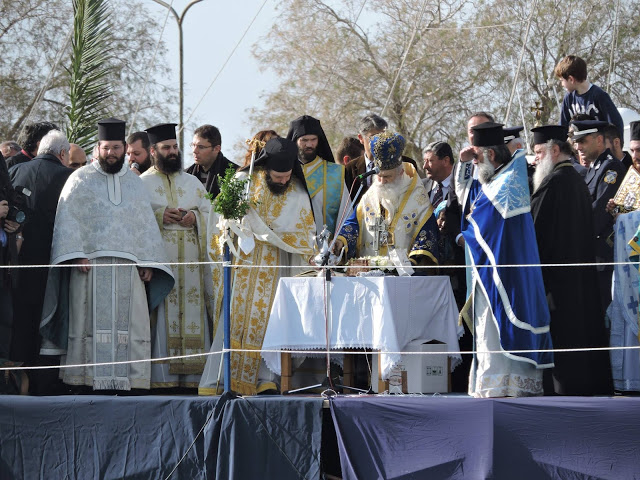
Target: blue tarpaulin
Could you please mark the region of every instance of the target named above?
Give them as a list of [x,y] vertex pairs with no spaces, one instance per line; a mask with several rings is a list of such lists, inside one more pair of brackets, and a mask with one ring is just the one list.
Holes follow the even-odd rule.
[[584,398],[556,397],[513,399],[493,399],[408,397],[344,398],[332,399],[331,405],[344,479],[516,479],[520,480],[561,479],[614,479],[640,479],[640,398]]
[[35,397],[0,396],[0,479],[164,479],[177,466],[171,479],[319,478],[320,464],[322,399],[260,398],[237,398],[226,395],[222,397],[146,397],[86,396]]

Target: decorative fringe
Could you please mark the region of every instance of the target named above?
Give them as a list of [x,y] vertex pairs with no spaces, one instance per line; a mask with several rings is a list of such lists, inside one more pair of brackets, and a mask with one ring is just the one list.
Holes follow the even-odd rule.
[[93,386],[94,390],[117,390],[130,391],[131,389],[129,378],[123,377],[118,378],[94,378],[93,382]]

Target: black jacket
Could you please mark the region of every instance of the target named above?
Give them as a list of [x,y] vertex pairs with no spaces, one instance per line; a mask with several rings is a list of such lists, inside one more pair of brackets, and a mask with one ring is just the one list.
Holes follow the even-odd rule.
[[[611,237],[613,232],[614,218],[606,209],[607,202],[615,196],[626,171],[622,163],[613,157],[607,148],[593,163],[584,178],[591,196],[594,222],[594,232],[596,236],[596,255],[602,262],[613,262],[613,245]],[[612,266],[607,266],[606,270],[613,270]]]
[[[224,177],[226,169],[230,166],[237,170],[238,167],[224,156],[220,151],[208,172],[206,180],[204,183],[205,188],[207,192],[212,194],[214,199],[219,193],[219,182],[218,178],[222,179]],[[202,171],[202,167],[197,164],[193,164],[185,170],[188,173],[200,178],[200,172]]]
[[24,153],[24,151],[21,151],[15,155],[6,159],[6,165],[8,169],[9,169],[16,165],[30,161],[32,158]]

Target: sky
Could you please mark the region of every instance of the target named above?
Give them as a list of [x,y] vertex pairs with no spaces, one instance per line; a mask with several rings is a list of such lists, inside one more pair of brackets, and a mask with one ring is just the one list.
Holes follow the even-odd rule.
[[[221,130],[223,153],[232,160],[238,160],[232,145],[252,137],[255,132],[250,132],[247,120],[247,109],[262,104],[261,93],[274,89],[277,84],[277,76],[268,72],[260,73],[258,61],[251,55],[252,46],[268,32],[276,18],[275,8],[278,0],[267,0],[260,14],[207,94],[205,92],[238,42],[265,0],[247,0],[235,1],[204,0],[192,6],[184,17],[183,26],[184,41],[185,123],[199,125],[210,123]],[[179,34],[176,20],[170,15],[162,35],[168,49],[166,58],[172,68],[176,93],[179,87]],[[150,0],[145,0],[145,6],[160,19],[160,27],[157,31],[158,37],[168,9]],[[189,145],[193,136],[193,128],[185,130],[185,144],[183,154],[185,167],[194,163]],[[180,16],[189,1],[183,0],[174,0],[173,7]],[[188,121],[189,111],[195,108],[194,116]],[[178,122],[178,118],[166,120]]]

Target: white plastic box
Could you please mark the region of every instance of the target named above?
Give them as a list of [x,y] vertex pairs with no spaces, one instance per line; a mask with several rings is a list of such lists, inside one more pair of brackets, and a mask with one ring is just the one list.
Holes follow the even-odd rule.
[[[406,371],[407,385],[407,393],[446,393],[450,391],[450,364],[447,354],[426,354],[424,355],[402,355],[401,362],[395,367]],[[426,343],[419,340],[411,342],[404,350],[408,352],[448,352],[447,344],[439,343]],[[372,365],[372,381],[373,391],[380,391],[378,379],[378,355],[374,353]],[[394,389],[392,380],[389,392],[400,391],[398,386]]]

